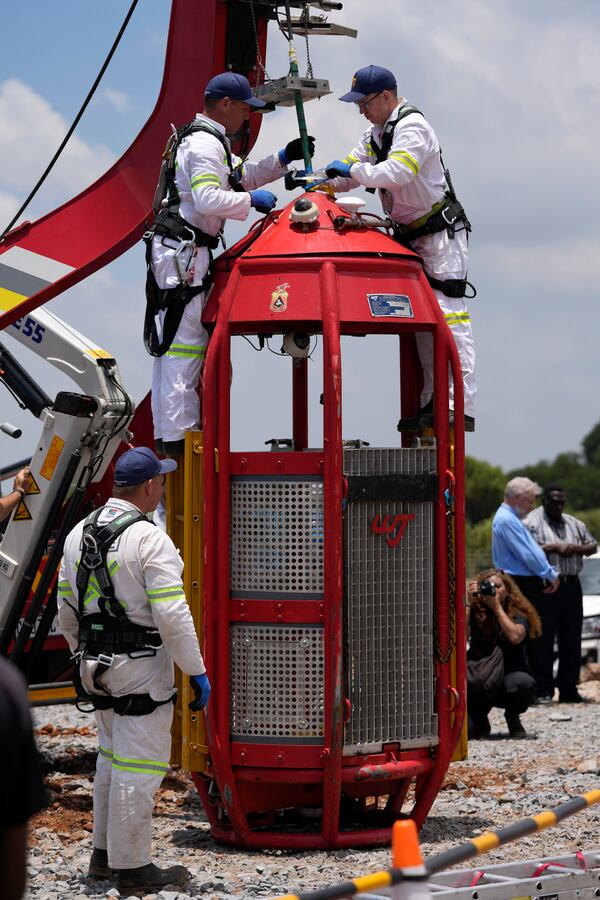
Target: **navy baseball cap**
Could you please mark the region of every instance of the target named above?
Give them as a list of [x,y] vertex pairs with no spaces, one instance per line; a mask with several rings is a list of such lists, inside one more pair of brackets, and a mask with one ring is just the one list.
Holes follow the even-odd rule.
[[158,475],[174,471],[177,467],[177,460],[169,459],[160,460],[152,450],[146,447],[137,447],[127,451],[119,457],[115,466],[114,483],[119,486],[133,486],[141,484]]
[[375,65],[371,65],[358,70],[353,77],[351,91],[338,98],[345,102],[361,102],[367,95],[381,92],[384,90],[396,90],[397,84],[394,74],[388,69]]
[[205,97],[210,97],[220,99],[226,97],[243,102],[256,109],[265,107],[267,105],[265,101],[259,99],[253,95],[251,87],[246,77],[240,74],[230,72],[226,72],[217,75],[210,79],[206,86],[205,93]]

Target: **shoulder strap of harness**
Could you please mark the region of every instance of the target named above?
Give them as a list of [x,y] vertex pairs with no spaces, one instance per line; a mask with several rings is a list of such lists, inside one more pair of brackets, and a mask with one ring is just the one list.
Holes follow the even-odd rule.
[[227,141],[220,131],[204,121],[195,119],[180,128],[170,137],[163,155],[166,165],[164,173],[165,179],[165,196],[160,200],[166,200],[166,208],[178,210],[180,199],[175,180],[176,172],[176,159],[178,150],[183,140],[194,133],[201,132],[208,134],[216,138],[223,147],[226,163],[230,173],[230,186],[235,190],[243,190],[240,185],[240,166],[234,168],[230,149]]
[[377,144],[372,133],[369,141],[370,147],[376,158],[378,164],[387,159],[393,142],[395,128],[400,121],[409,115],[414,113],[423,116],[425,115],[417,108],[408,104],[404,104],[400,109],[397,117],[386,125],[381,140],[381,147]]
[[[125,609],[115,596],[107,564],[107,554],[110,547],[127,528],[139,521],[150,521],[138,510],[128,510],[103,525],[97,523],[103,507],[89,515],[84,525],[82,537],[82,556],[78,567],[76,581],[78,593],[78,609],[79,619],[83,616],[85,599],[91,574],[95,576],[100,593],[98,604],[101,612],[106,615],[112,614],[122,625],[128,622]],[[110,613],[105,610],[108,602]]]

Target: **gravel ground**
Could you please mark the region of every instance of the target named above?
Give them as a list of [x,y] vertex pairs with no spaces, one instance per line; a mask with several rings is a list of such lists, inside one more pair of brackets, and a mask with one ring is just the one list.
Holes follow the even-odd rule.
[[[436,854],[477,834],[553,806],[599,786],[598,729],[600,681],[582,684],[580,692],[595,702],[584,705],[557,705],[533,708],[521,718],[530,735],[528,740],[510,741],[501,711],[491,711],[492,734],[490,739],[470,742],[468,761],[452,764],[445,783],[420,834],[424,856]],[[158,794],[154,820],[154,860],[160,865],[183,863],[193,874],[185,892],[165,891],[146,897],[172,900],[195,897],[217,900],[264,897],[320,887],[389,867],[389,849],[291,853],[279,851],[244,852],[222,847],[212,840],[195,789],[186,774],[174,770],[165,780]],[[33,820],[30,834],[28,898],[43,900],[102,898],[119,895],[111,882],[89,881],[85,876],[91,851],[92,787],[96,743],[94,719],[67,705],[33,710],[38,742],[44,758],[52,806]],[[490,864],[599,848],[600,808],[594,807],[569,818],[565,823],[485,855]]]

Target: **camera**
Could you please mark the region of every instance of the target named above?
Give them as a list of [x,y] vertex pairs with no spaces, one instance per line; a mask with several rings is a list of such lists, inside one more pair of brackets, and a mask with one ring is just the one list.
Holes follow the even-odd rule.
[[497,586],[489,580],[485,579],[478,582],[478,594],[483,595],[493,596],[496,594]]

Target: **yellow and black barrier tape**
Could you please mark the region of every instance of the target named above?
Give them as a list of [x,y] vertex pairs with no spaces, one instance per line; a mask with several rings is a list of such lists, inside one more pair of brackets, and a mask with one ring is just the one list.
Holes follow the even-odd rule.
[[[557,824],[568,817],[600,802],[600,790],[594,790],[575,797],[553,809],[543,811],[536,815],[520,820],[494,832],[487,832],[464,843],[425,860],[425,866],[429,875],[442,871],[449,867],[485,853],[500,846]],[[391,869],[370,875],[360,877],[332,886],[298,894],[289,894],[280,896],[275,900],[340,900],[365,892],[392,886],[403,880],[402,869]]]

